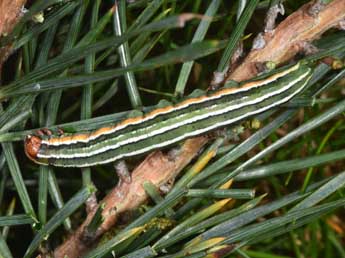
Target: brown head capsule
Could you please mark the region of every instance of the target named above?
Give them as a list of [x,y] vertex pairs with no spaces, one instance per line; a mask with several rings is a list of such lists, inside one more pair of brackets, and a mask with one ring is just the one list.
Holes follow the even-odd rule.
[[25,140],[25,152],[26,154],[31,160],[36,161],[37,161],[37,155],[40,149],[42,139],[37,136],[32,135],[28,135]]

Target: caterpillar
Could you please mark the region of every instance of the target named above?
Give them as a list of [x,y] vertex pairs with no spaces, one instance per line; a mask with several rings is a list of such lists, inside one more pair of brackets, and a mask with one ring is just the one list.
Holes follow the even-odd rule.
[[89,132],[84,133],[64,134],[60,136],[45,137],[34,135],[28,135],[24,141],[26,155],[36,163],[64,167],[85,167],[112,162],[147,153],[156,149],[166,147],[191,137],[201,135],[218,128],[232,125],[250,117],[286,103],[303,90],[311,77],[313,71],[307,64],[298,63],[265,78],[259,79],[245,83],[235,88],[223,88],[198,97],[192,97],[174,105],[154,109],[146,114],[126,119],[118,123]]

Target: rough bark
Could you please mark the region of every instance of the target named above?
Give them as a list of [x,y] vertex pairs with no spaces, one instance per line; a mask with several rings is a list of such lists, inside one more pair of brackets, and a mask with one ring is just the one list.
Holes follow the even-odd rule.
[[[17,23],[22,15],[22,9],[24,6],[26,2],[26,0],[0,0],[0,38],[9,35]],[[10,54],[11,52],[11,45],[9,45],[0,48],[0,71],[1,73],[3,63],[4,63]]]
[[241,81],[249,79],[255,76],[258,72],[256,64],[271,61],[278,64],[283,63],[291,59],[299,52],[304,51],[305,45],[320,37],[327,30],[334,27],[340,27],[345,19],[345,0],[334,0],[327,5],[323,6],[319,12],[312,12],[315,1],[311,1],[289,16],[282,22],[271,32],[264,33],[263,37],[265,41],[264,47],[260,49],[254,49],[249,53],[245,59],[234,71],[230,73],[227,79],[230,80]]

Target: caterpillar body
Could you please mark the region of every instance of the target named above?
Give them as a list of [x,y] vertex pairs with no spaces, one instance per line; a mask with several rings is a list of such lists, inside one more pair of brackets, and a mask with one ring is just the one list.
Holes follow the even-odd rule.
[[311,77],[312,69],[305,64],[298,63],[292,66],[265,78],[245,83],[238,88],[224,88],[216,91],[210,92],[203,96],[187,99],[177,104],[155,109],[147,114],[127,119],[113,125],[105,127],[86,133],[66,134],[59,136],[43,137],[32,135],[28,135],[25,140],[25,151],[28,157],[39,164],[67,167],[85,167],[112,162],[130,157],[140,155],[161,148],[166,147],[188,138],[206,133],[215,129],[235,124],[245,119],[271,109],[287,102],[302,91]]

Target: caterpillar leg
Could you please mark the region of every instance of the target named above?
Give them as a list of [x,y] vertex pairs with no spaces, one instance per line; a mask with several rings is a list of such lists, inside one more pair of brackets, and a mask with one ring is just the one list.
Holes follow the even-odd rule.
[[49,136],[49,137],[53,135],[52,131],[50,129],[46,128],[44,128],[37,130],[36,133],[38,136]]

